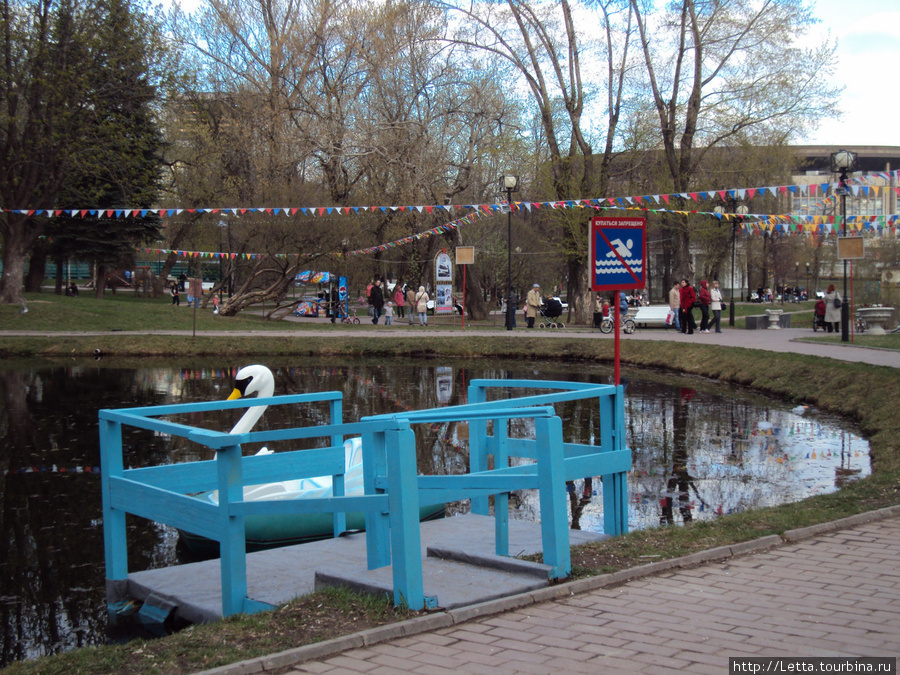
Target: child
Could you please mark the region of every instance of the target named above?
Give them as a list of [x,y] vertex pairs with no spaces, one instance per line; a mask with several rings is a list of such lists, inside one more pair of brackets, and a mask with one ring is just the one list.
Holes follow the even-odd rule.
[[213,312],[214,314],[218,314],[219,313],[219,309],[220,299],[218,294],[214,294],[212,301],[214,308]]
[[386,326],[392,325],[392,319],[394,315],[393,305],[392,301],[388,301],[386,304],[384,309],[385,323]]

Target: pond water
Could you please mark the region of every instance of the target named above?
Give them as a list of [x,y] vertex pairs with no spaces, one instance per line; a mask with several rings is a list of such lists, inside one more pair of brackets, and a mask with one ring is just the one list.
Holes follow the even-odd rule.
[[[231,392],[236,367],[205,364],[190,368],[174,368],[149,361],[123,367],[101,361],[63,367],[5,366],[0,372],[0,394],[5,405],[0,416],[0,532],[3,554],[0,558],[0,665],[110,640],[106,616],[97,411],[101,409],[223,399]],[[718,384],[646,371],[631,371],[625,380],[627,443],[634,453],[634,467],[629,476],[629,527],[633,529],[713,518],[720,514],[788,502],[838,489],[845,481],[870,474],[868,443],[840,420]],[[465,403],[467,382],[474,378],[567,380],[611,383],[611,371],[600,367],[546,363],[453,363],[382,361],[380,365],[344,360],[309,361],[300,368],[268,363],[276,373],[276,394],[321,391],[343,391],[345,422],[371,414]],[[420,473],[458,473],[467,470],[466,427],[451,425],[415,425]],[[135,571],[182,562],[177,532],[136,518],[129,521],[129,570]],[[200,459],[196,449],[140,429],[125,438],[125,465],[133,467]],[[573,526],[602,533],[601,485],[577,480],[570,488],[570,514]],[[591,406],[578,401],[557,406],[568,440],[587,442],[599,423]],[[511,517],[538,519],[536,495],[525,493],[510,499]],[[205,414],[189,422],[213,428],[230,429],[235,413]],[[266,413],[260,425],[278,428],[286,422]],[[320,412],[306,411],[298,424],[315,423]],[[461,503],[452,512],[467,510]]]

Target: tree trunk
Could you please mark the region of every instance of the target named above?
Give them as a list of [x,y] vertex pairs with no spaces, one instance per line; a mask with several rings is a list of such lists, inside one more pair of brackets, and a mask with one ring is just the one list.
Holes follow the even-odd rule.
[[37,240],[30,249],[29,264],[29,268],[25,278],[25,291],[29,293],[40,293],[45,274],[49,246],[45,240]]
[[466,311],[469,318],[473,320],[481,320],[487,318],[489,311],[489,306],[485,303],[482,288],[482,279],[477,267],[474,265],[469,265],[465,273],[465,295],[464,302]]
[[63,279],[64,267],[64,261],[62,257],[57,257],[55,262],[56,272],[56,276],[54,293],[57,295],[62,295],[64,291],[63,290],[64,284],[66,289],[68,289],[68,279]]
[[95,296],[98,300],[103,298],[106,285],[106,264],[97,264],[96,269],[96,275],[94,280],[95,288]]
[[8,304],[24,304],[23,286],[24,278],[24,264],[29,248],[40,232],[28,231],[25,224],[26,216],[7,212],[8,221],[2,232],[4,241],[3,256],[3,269],[0,278],[0,302]]

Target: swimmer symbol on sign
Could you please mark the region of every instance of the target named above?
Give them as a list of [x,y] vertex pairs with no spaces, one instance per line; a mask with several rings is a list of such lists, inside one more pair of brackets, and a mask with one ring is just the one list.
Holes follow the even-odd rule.
[[626,259],[631,256],[631,250],[633,247],[633,240],[628,238],[627,243],[623,243],[621,240],[617,238],[608,243],[615,250],[610,250],[605,256],[609,258],[613,258],[617,256],[621,258]]

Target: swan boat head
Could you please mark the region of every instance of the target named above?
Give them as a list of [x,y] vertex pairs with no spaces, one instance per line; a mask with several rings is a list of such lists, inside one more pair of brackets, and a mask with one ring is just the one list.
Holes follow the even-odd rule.
[[[258,398],[267,398],[272,396],[274,392],[274,377],[270,369],[262,365],[251,365],[240,369],[236,375],[235,388],[227,400],[232,400],[256,394]],[[267,406],[256,406],[249,408],[230,433],[236,434],[249,432],[263,414]]]

